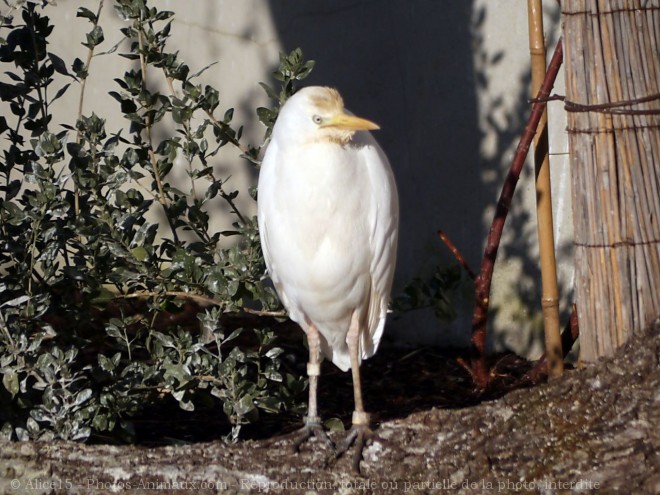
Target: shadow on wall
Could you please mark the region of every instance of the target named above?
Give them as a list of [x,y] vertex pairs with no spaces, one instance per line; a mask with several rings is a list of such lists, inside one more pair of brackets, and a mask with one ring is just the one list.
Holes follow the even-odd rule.
[[[375,2],[340,0],[335,2],[270,0],[273,21],[285,52],[301,46],[306,58],[316,60],[315,69],[305,83],[334,86],[343,93],[347,107],[356,113],[382,125],[376,136],[389,157],[397,178],[401,203],[401,233],[395,292],[416,277],[428,275],[438,264],[452,264],[453,258],[437,238],[437,229],[443,229],[461,250],[470,264],[478,270],[491,217],[486,208],[495,204],[510,160],[528,112],[527,91],[529,84],[528,69],[512,75],[511,91],[518,91],[515,104],[506,110],[505,120],[498,123],[487,118],[501,103],[494,99],[492,108],[479,108],[478,93],[489,90],[486,68],[500,63],[501,56],[487,57],[485,42],[479,33],[488,12],[485,7],[476,12],[473,1],[447,2],[394,0]],[[536,254],[536,228],[530,213],[518,204],[513,209],[506,225],[508,244],[500,255],[519,259],[521,274],[516,291],[520,293],[521,306],[536,308],[540,299],[540,276]],[[443,327],[429,310],[417,310],[390,325],[389,331],[401,339],[465,346],[469,342],[471,303],[469,299],[453,324]],[[485,156],[479,151],[486,132],[495,130],[497,151]],[[523,180],[533,181],[533,171],[527,167]]]
[[[535,173],[531,152],[521,173],[511,209],[508,215],[495,269],[495,277],[491,298],[491,321],[490,344],[499,349],[513,349],[521,355],[538,358],[543,348],[543,323],[540,302],[542,295],[535,203]],[[485,230],[489,227],[494,209],[514,154],[531,109],[529,101],[531,82],[529,63],[517,68],[518,74],[512,73],[504,91],[493,81],[492,70],[507,54],[500,52],[491,53],[482,26],[490,13],[486,4],[473,13],[472,36],[473,55],[475,62],[475,91],[480,95],[489,95],[480,99],[480,140],[489,138],[493,146],[479,158],[482,172],[481,190],[490,200],[488,211],[483,216],[482,225]],[[572,279],[557,266],[561,314],[560,321],[568,321],[573,294]],[[565,226],[561,226],[562,236],[555,227],[555,248],[558,264],[569,263],[572,258],[572,245]],[[559,25],[560,17],[559,9],[553,8],[546,11],[546,42],[549,53],[556,44],[559,31],[551,27]],[[553,195],[555,200],[565,201],[555,190]],[[482,246],[488,232],[484,230],[481,239]],[[564,219],[555,216],[555,226]],[[503,104],[502,96],[508,97],[509,103]]]
[[[241,126],[243,130],[241,142],[258,147],[263,142],[265,128],[258,120],[255,109],[260,106],[268,106],[272,104],[258,82],[267,80],[267,75],[276,67],[277,55],[276,43],[271,43],[269,11],[267,4],[231,6],[212,0],[202,1],[187,9],[185,3],[169,0],[156,7],[176,12],[169,48],[172,52],[181,47],[180,59],[190,64],[191,72],[196,72],[211,63],[211,68],[196,79],[196,84],[209,84],[219,90],[220,103],[215,112],[215,118],[221,118],[226,110],[231,108],[235,110],[232,124],[236,130]],[[234,202],[243,215],[250,217],[256,214],[256,203],[247,192],[249,187],[257,183],[258,169],[239,157],[240,151],[228,143],[211,162],[216,176],[227,179],[225,188],[228,192],[235,191],[240,192]],[[228,204],[218,196],[209,202],[209,211],[212,216],[212,222],[222,230],[231,230],[236,218]],[[187,165],[182,158],[175,183],[188,184]],[[157,138],[163,139],[175,132],[174,127],[159,126]],[[229,245],[239,241],[238,237],[225,237],[223,242]],[[168,94],[167,85],[161,77],[159,90]],[[169,177],[175,177],[176,167]],[[212,141],[212,132],[207,131]],[[198,191],[198,195],[203,195],[204,191]]]

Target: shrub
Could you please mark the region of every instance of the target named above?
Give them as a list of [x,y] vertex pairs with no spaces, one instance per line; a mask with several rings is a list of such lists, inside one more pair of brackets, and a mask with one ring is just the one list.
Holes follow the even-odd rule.
[[[76,14],[91,24],[84,43],[89,52],[87,61],[76,59],[71,63],[49,50],[47,40],[54,28],[39,2],[26,3],[1,19],[0,58],[10,82],[0,82],[0,96],[11,113],[0,118],[0,134],[4,139],[0,169],[0,345],[0,424],[5,438],[87,440],[91,435],[131,438],[131,417],[147,406],[171,397],[187,412],[202,403],[218,405],[233,426],[227,437],[236,440],[243,424],[256,421],[260,415],[297,407],[304,380],[283,372],[274,335],[262,320],[253,324],[251,340],[245,327],[229,328],[225,316],[254,303],[267,312],[280,309],[274,292],[267,286],[255,219],[240,211],[235,201],[239,191],[231,190],[226,178],[216,176],[213,165],[220,147],[234,146],[250,166],[258,166],[260,147],[242,144],[242,127],[235,127],[232,108],[222,113],[218,89],[197,82],[204,69],[195,73],[167,47],[174,14],[148,6],[146,0],[115,0],[114,7],[125,22],[126,53],[119,53],[119,44],[97,54],[105,39],[99,14],[82,6]],[[98,56],[122,56],[136,61],[136,67],[125,72],[112,93],[126,120],[125,128],[111,131],[98,113],[80,115],[75,123],[58,122],[51,103],[77,88],[83,96],[92,58]],[[256,110],[269,135],[280,106],[314,66],[297,50],[282,56],[275,77],[282,85],[277,91],[261,83],[276,106]],[[220,197],[236,218],[231,230],[215,231],[209,226],[209,203]],[[187,168],[190,190],[182,191],[170,182],[170,171],[182,164]],[[151,77],[162,77],[169,91],[165,95],[146,87],[147,70]],[[156,143],[154,129],[168,122],[177,133]],[[197,316],[196,324],[190,323],[190,313]]]

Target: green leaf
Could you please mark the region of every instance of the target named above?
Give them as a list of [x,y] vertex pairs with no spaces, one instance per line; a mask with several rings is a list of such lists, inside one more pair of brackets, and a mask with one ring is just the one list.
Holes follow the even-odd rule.
[[283,382],[283,377],[281,373],[274,367],[271,365],[266,368],[264,372],[264,376],[269,380],[280,383]]
[[92,421],[92,426],[95,430],[100,431],[105,431],[109,429],[108,415],[102,413],[95,416]]
[[79,7],[76,14],[76,17],[80,17],[89,19],[95,25],[98,21],[97,16],[90,10],[84,7]]
[[92,298],[91,303],[97,305],[102,306],[111,301],[115,299],[116,295],[115,293],[103,286],[98,289],[98,292],[94,298]]
[[155,331],[152,331],[151,334],[152,336],[166,347],[172,348],[176,348],[176,345],[173,338],[171,336],[163,334],[163,333]]
[[73,266],[67,266],[63,268],[63,275],[69,279],[75,281],[85,281],[85,274],[77,268]]
[[345,428],[343,422],[338,418],[328,418],[324,423],[325,428],[330,431],[336,431],[338,432],[345,431]]
[[251,396],[245,395],[235,404],[234,409],[237,415],[241,416],[245,416],[255,410],[255,405],[253,400]]
[[29,432],[32,437],[35,437],[38,433],[40,428],[39,427],[38,423],[31,417],[29,417],[26,422],[27,431]]
[[104,41],[104,35],[101,26],[95,24],[94,28],[86,35],[87,42],[81,43],[88,48],[92,49]]
[[256,111],[258,117],[260,121],[267,127],[271,128],[275,122],[277,116],[277,112],[264,107],[259,107]]
[[148,257],[149,255],[147,250],[142,246],[139,246],[132,249],[131,248],[131,252],[136,259],[140,261],[145,261]]
[[26,295],[21,295],[23,296],[20,296],[4,302],[0,304],[0,308],[5,307],[13,307],[22,306],[22,305],[30,300],[30,297]]
[[75,398],[74,405],[75,406],[80,406],[86,402],[92,397],[93,393],[91,389],[87,388],[79,392],[78,393]]
[[[227,338],[223,340],[223,343],[227,343],[236,338],[243,332],[243,329],[241,328],[238,329],[233,331]],[[239,354],[241,352],[237,350]]]
[[219,95],[218,91],[214,88],[207,85],[204,89],[204,95],[200,104],[202,108],[210,113],[212,113],[219,104]]
[[97,357],[100,368],[104,371],[108,372],[112,372],[115,368],[116,366],[113,360],[102,354],[99,354]]
[[195,410],[194,403],[190,400],[179,400],[179,405],[182,410],[190,412]]
[[11,370],[6,372],[3,376],[2,382],[6,390],[14,397],[18,394],[19,390],[19,384],[18,375],[15,371]]
[[172,117],[175,122],[179,124],[182,124],[190,120],[192,113],[192,109],[189,107],[174,107],[172,110]]
[[274,100],[278,100],[278,96],[274,89],[272,88],[268,85],[262,82],[259,82],[259,84],[264,90],[268,96],[270,98]]

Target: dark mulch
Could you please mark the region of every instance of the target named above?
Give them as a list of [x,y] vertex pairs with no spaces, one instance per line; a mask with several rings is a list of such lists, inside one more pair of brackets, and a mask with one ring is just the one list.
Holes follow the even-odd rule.
[[[464,350],[429,347],[403,347],[385,341],[375,356],[363,362],[361,369],[365,406],[375,424],[405,417],[416,412],[428,410],[434,407],[446,409],[462,408],[498,398],[513,390],[529,386],[524,377],[534,364],[512,353],[499,354],[490,358],[492,381],[487,392],[477,390],[466,368],[469,358]],[[144,410],[134,421],[138,443],[145,445],[159,445],[171,443],[209,441],[219,439],[228,433],[231,427],[220,410],[198,405],[194,412],[183,412],[174,400],[166,400]],[[319,392],[319,407],[323,420],[338,419],[349,428],[353,409],[353,392],[350,372],[343,372],[327,361],[323,361]],[[286,322],[275,325],[279,338],[277,344],[287,351],[282,357],[287,371],[301,376],[305,374],[307,355],[303,333],[294,323]],[[263,439],[287,433],[300,427],[303,411],[296,413],[288,412],[277,415],[263,415],[257,424],[244,426],[240,436],[245,439]],[[307,395],[306,390],[298,399],[306,405]]]

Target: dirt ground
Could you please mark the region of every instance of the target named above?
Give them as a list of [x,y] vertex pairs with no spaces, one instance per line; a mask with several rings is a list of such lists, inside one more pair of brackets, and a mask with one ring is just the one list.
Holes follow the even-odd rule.
[[[496,385],[489,396],[480,398],[473,392],[470,378],[453,354],[430,349],[385,349],[363,365],[363,375],[367,409],[373,412],[377,436],[365,449],[359,476],[351,470],[351,453],[335,461],[330,448],[315,438],[302,446],[299,453],[292,452],[290,440],[276,435],[295,429],[300,419],[290,414],[249,433],[252,439],[230,446],[214,438],[215,425],[209,418],[195,418],[188,424],[181,418],[152,430],[145,426],[143,446],[84,445],[72,443],[4,443],[0,451],[0,493],[301,493],[375,494],[386,493],[543,493],[611,493],[660,494],[660,369],[660,322],[654,327],[637,335],[613,357],[585,369],[569,371],[560,379],[530,388],[518,388],[519,379],[529,368],[529,364],[513,355],[496,358]],[[338,418],[348,424],[352,407],[350,376],[324,364],[320,393],[321,412],[325,418]],[[154,447],[154,435],[165,426],[176,439],[180,432],[197,430],[196,441]],[[339,442],[345,433],[332,432],[331,439]]]

